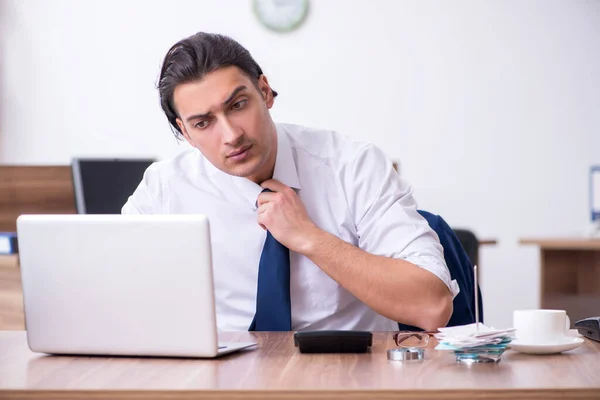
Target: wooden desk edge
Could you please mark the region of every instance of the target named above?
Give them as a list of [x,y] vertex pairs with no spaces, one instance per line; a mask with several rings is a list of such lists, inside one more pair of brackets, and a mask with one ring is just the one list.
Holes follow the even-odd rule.
[[432,390],[339,390],[232,390],[121,390],[0,390],[0,399],[79,399],[84,398],[88,400],[107,399],[140,399],[155,400],[178,399],[186,400],[200,398],[214,400],[230,399],[236,400],[273,399],[295,400],[303,399],[342,399],[346,400],[371,399],[436,399],[447,400],[470,399],[503,399],[512,400],[516,398],[523,399],[598,399],[600,395],[600,388],[526,389],[475,389],[471,390],[461,389]]
[[548,249],[581,250],[600,250],[600,238],[571,237],[573,238],[527,238],[518,240],[520,245],[536,245],[543,249]]

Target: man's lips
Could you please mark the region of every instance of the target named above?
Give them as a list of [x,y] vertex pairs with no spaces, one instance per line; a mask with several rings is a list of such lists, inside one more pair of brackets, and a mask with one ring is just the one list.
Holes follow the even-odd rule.
[[248,145],[238,150],[233,151],[227,155],[227,158],[234,157],[243,153],[249,149],[250,149],[251,145]]

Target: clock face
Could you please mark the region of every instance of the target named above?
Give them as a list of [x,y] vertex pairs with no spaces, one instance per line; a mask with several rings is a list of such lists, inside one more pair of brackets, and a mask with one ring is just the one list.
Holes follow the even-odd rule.
[[281,32],[290,31],[298,27],[305,18],[308,11],[309,0],[254,0],[254,10],[261,23],[270,29]]

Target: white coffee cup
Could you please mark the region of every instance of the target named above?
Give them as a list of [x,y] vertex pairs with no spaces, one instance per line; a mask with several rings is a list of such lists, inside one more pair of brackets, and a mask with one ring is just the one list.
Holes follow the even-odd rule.
[[564,310],[556,310],[534,309],[532,310],[515,310],[513,313],[513,326],[516,330],[515,334],[517,343],[528,344],[537,344],[539,345],[564,343],[568,339],[567,332],[570,327],[570,320]]

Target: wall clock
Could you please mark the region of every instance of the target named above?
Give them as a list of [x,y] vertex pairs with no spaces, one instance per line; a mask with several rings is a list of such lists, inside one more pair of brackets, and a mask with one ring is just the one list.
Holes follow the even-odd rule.
[[272,30],[280,32],[287,32],[296,29],[305,19],[308,12],[309,4],[309,0],[253,0],[253,6],[256,16],[263,25]]

